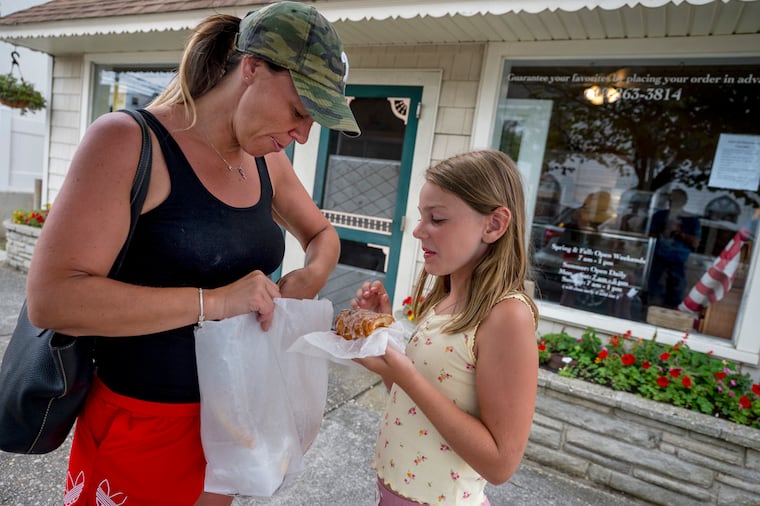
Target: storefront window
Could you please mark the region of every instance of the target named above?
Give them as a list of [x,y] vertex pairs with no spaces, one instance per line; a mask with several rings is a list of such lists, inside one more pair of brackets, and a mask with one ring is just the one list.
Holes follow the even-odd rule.
[[538,299],[587,311],[730,339],[745,285],[760,205],[760,121],[760,61],[726,61],[716,62],[685,62],[522,64],[505,67],[492,144],[514,158],[524,174],[532,174],[535,194],[531,235],[536,292]]
[[95,65],[92,99],[91,115],[90,122],[105,113],[125,108],[134,109],[145,107],[149,103],[162,91],[175,75],[172,70],[162,66],[161,67],[131,66]]

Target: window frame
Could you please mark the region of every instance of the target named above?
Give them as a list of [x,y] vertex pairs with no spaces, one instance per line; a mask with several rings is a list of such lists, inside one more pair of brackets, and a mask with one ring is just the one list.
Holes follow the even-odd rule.
[[80,130],[82,136],[91,123],[94,74],[98,65],[111,66],[122,66],[137,67],[144,66],[146,70],[154,70],[156,66],[165,66],[169,68],[178,67],[182,57],[182,51],[155,51],[151,52],[84,54],[81,90],[81,103]]
[[[479,99],[474,118],[472,146],[491,146],[500,94],[504,92],[502,78],[505,66],[514,66],[539,61],[566,62],[584,60],[660,61],[670,59],[682,61],[689,60],[731,58],[760,58],[760,45],[760,35],[743,35],[723,38],[699,37],[655,39],[617,40],[508,43],[493,43],[486,46],[479,92]],[[693,350],[706,353],[711,351],[716,357],[757,365],[760,361],[760,333],[755,331],[760,325],[760,313],[747,310],[752,307],[760,307],[760,282],[755,282],[760,257],[755,246],[750,263],[750,270],[735,328],[734,339],[728,340],[695,333],[689,337],[688,343]],[[673,344],[683,339],[683,332],[634,321],[577,310],[557,304],[537,301],[542,319],[540,330],[553,331],[569,325],[582,329],[592,327],[603,333],[616,334],[631,330],[634,335],[645,338],[656,335],[659,342]],[[522,174],[525,186],[528,227],[532,225],[541,172],[537,170]]]

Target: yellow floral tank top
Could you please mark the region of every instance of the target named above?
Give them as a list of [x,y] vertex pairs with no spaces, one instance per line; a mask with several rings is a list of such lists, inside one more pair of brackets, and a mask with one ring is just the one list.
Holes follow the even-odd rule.
[[[381,479],[396,493],[411,500],[432,505],[481,505],[485,500],[485,480],[448,446],[446,442],[426,416],[403,390],[394,384],[382,419],[376,443],[376,449],[372,465]],[[441,331],[452,315],[436,315],[432,309],[418,325],[406,349],[406,354],[425,378],[459,407],[473,416],[479,416],[475,378],[476,361],[473,350],[476,326],[458,334],[446,334]],[[517,298],[530,306],[521,294],[513,294],[504,298]]]

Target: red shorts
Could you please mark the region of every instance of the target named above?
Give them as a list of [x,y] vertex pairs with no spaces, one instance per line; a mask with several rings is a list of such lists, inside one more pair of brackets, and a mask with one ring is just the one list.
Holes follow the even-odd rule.
[[68,467],[64,505],[170,505],[185,506],[194,504],[203,490],[206,463],[202,449],[200,431],[200,407],[199,403],[167,404],[137,400],[114,393],[96,378],[83,411],[77,420]]

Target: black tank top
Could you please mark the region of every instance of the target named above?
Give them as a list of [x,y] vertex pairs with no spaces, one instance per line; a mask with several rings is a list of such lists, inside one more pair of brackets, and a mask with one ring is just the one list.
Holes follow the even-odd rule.
[[[150,113],[143,110],[143,114],[159,141],[168,169],[171,182],[170,194],[160,205],[140,216],[122,268],[117,279],[137,285],[159,287],[193,287],[214,288],[228,284],[257,269],[271,275],[281,263],[284,252],[283,232],[272,218],[272,188],[264,158],[256,158],[261,194],[258,204],[246,208],[234,208],[220,201],[204,187],[175,141],[161,123]],[[143,400],[174,403],[199,401],[199,390],[195,355],[193,325],[164,332],[141,336],[97,339],[96,360],[98,375],[109,388],[120,394]]]

